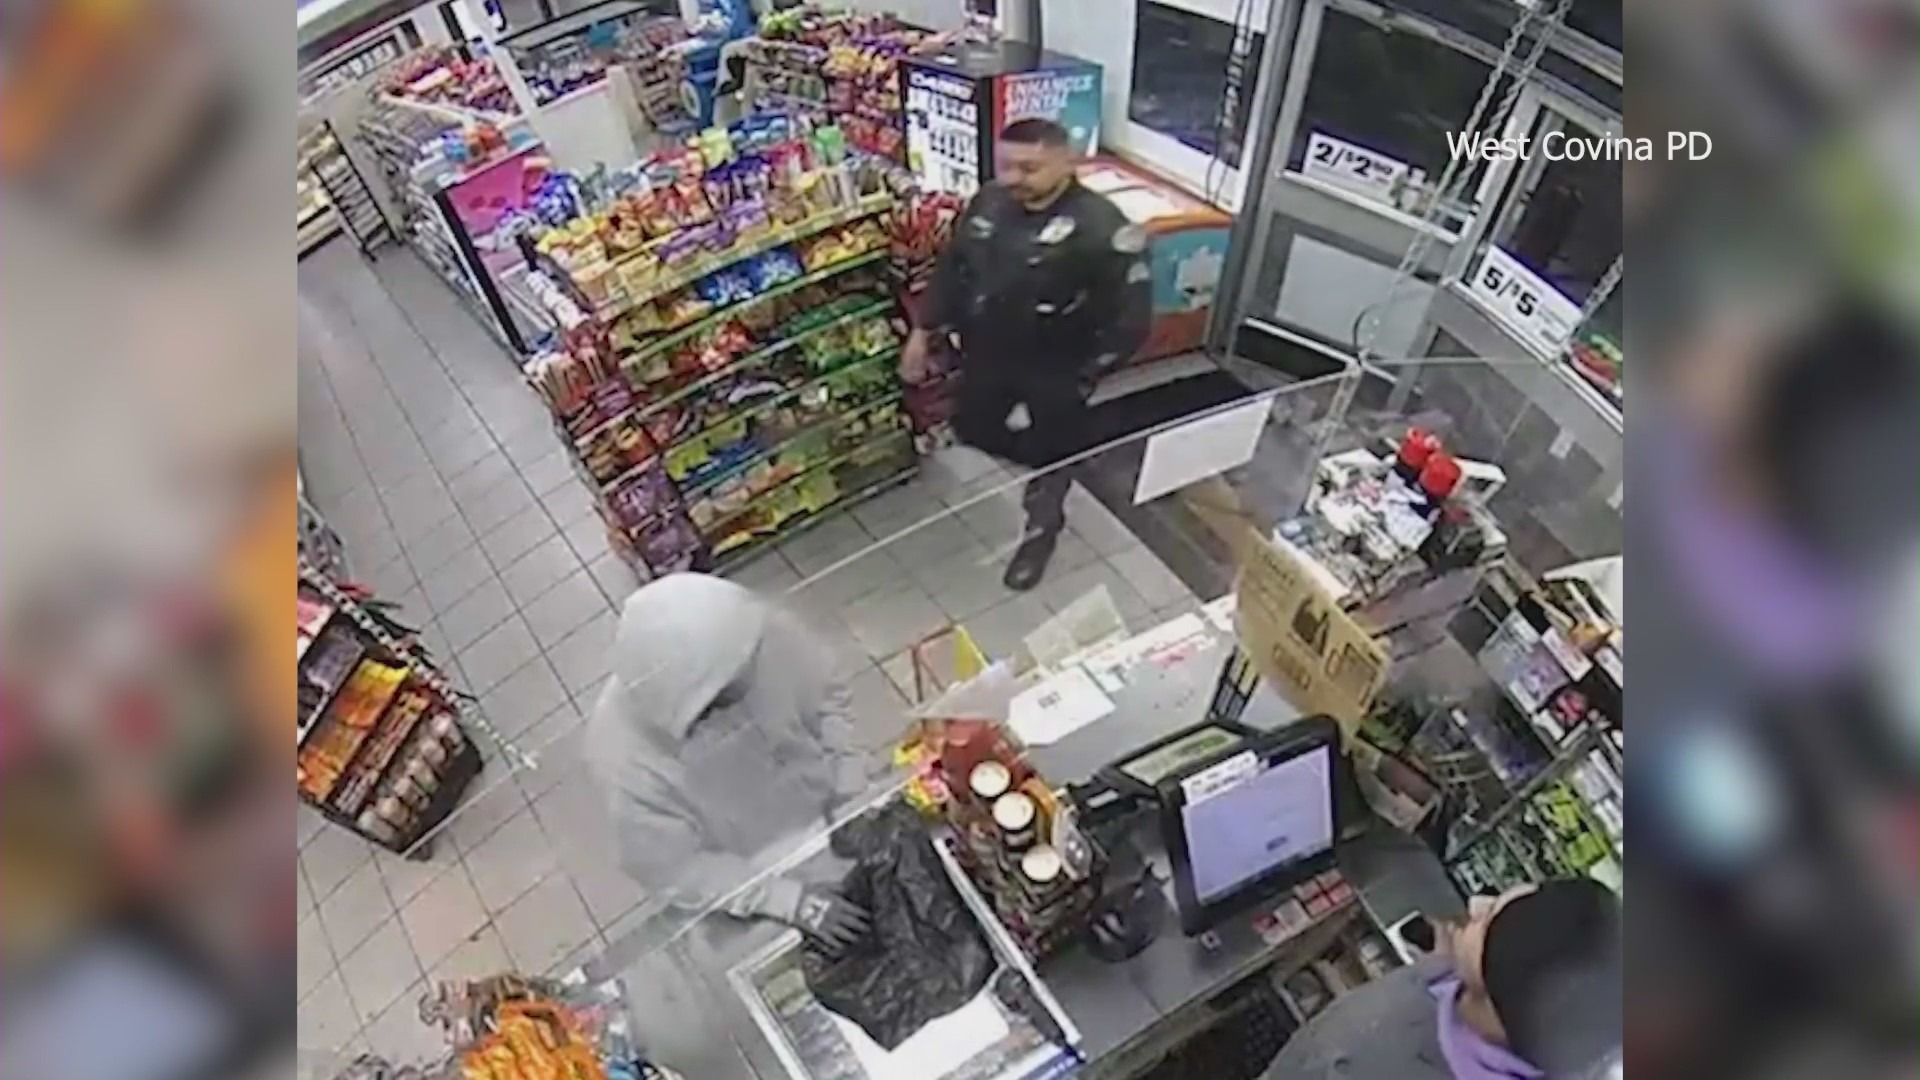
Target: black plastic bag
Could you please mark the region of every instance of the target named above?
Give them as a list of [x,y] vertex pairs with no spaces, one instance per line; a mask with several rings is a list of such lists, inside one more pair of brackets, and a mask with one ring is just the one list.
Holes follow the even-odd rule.
[[974,918],[946,876],[923,821],[908,806],[897,804],[847,824],[832,839],[835,853],[858,861],[841,884],[842,895],[870,911],[873,927],[867,936],[835,957],[810,943],[802,957],[802,969],[812,993],[827,1009],[858,1024],[877,1043],[890,1051],[927,1023],[964,1005],[985,985],[997,963]]

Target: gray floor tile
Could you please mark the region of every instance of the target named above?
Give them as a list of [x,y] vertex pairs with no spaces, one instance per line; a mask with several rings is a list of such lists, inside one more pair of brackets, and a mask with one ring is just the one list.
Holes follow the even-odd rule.
[[841,515],[797,536],[782,546],[782,554],[804,577],[816,574],[871,547],[873,539],[853,516]]
[[362,1024],[343,982],[337,973],[329,973],[299,1001],[297,1039],[300,1050],[314,1053],[328,1053],[349,1048],[358,1034]]
[[503,825],[466,855],[465,861],[475,889],[487,911],[493,915],[503,911],[557,868],[559,864],[554,845],[529,807]]
[[894,745],[904,734],[907,726],[906,711],[909,703],[879,666],[872,665],[854,676],[847,684],[853,704],[855,741],[864,749],[877,749]]
[[546,652],[562,682],[570,692],[581,691],[595,683],[609,672],[609,655],[617,622],[615,616],[610,612],[590,620]]
[[451,497],[443,492],[404,503],[394,505],[389,508],[389,514],[395,532],[403,544],[408,541],[425,535],[458,511]]
[[[424,577],[421,583],[428,601],[436,613],[445,613],[475,588],[492,577],[494,572],[483,551],[476,545],[465,549],[444,561],[440,566]],[[442,627],[451,631],[452,627]]]
[[902,588],[873,593],[849,603],[842,611],[842,617],[848,628],[873,660],[878,660],[898,652],[947,625],[948,617],[938,605],[918,589]]
[[462,517],[453,515],[430,531],[414,539],[406,545],[406,552],[418,575],[424,578],[431,575],[454,556],[472,546],[478,540]]
[[947,508],[934,493],[916,484],[905,484],[853,508],[852,514],[873,538],[884,540],[907,528],[945,512]]
[[491,769],[469,788],[454,814],[450,815],[439,838],[445,844],[436,846],[435,859],[445,858],[454,865],[459,865],[459,856],[475,848],[503,824],[526,807],[527,797],[515,776],[502,769]]
[[445,1039],[438,1028],[420,1020],[418,1000],[429,989],[423,981],[405,990],[392,1005],[365,1029],[364,1038],[371,1053],[392,1062],[419,1062],[435,1060],[446,1053]]
[[1083,488],[1076,483],[1070,492],[1065,505],[1068,526],[1096,552],[1103,557],[1115,555],[1140,546],[1140,540],[1123,522]]
[[609,610],[611,605],[589,573],[581,568],[523,608],[522,613],[534,635],[544,648],[551,648],[593,616]]
[[463,508],[466,518],[475,531],[483,536],[501,524],[521,513],[539,510],[539,504],[523,481],[517,474],[497,483]]
[[460,664],[469,682],[468,691],[482,696],[541,652],[540,647],[521,618],[515,614],[459,653]]
[[382,926],[352,954],[341,960],[340,973],[361,1024],[371,1023],[400,997],[402,993],[421,979],[423,972],[400,920],[392,920]]
[[377,850],[374,859],[396,908],[402,908],[443,873],[458,864],[457,853],[450,847],[438,847],[429,859],[408,858],[384,849]]
[[575,478],[574,482],[549,485],[539,497],[541,503],[556,521],[569,521],[594,508],[595,504],[594,496],[582,480]]
[[869,548],[863,554],[828,571],[806,574],[801,582],[789,591],[794,604],[806,607],[838,608],[869,594],[884,590],[911,587],[911,579],[905,568],[886,551]]
[[456,655],[498,626],[514,613],[515,606],[503,583],[489,577],[436,619],[453,652],[448,655]]
[[519,969],[528,973],[545,973],[596,935],[593,922],[569,878],[551,875],[495,918],[495,924],[510,955]]
[[610,552],[589,563],[588,570],[610,603],[617,609],[623,605],[628,597],[638,588],[639,582],[632,570],[617,553]]
[[437,964],[470,936],[479,931],[486,923],[488,916],[465,868],[455,868],[437,879],[402,909],[400,921],[405,929],[405,936],[421,963],[429,967]]
[[937,565],[917,572],[915,576],[918,583],[953,620],[963,622],[979,613],[1020,595],[1002,584],[1007,556],[995,554],[983,546],[971,548]]
[[516,737],[516,743],[537,761],[535,768],[520,773],[519,781],[530,797],[536,800],[566,782],[584,782],[586,778],[579,752],[584,732],[583,713],[570,701],[561,705]]
[[480,707],[499,732],[509,738],[515,737],[567,701],[567,691],[545,656],[538,656],[510,675],[480,699]]
[[917,526],[911,531],[891,537],[884,547],[886,553],[917,577],[921,570],[937,566],[968,551],[986,552],[986,545],[971,533],[957,517],[944,510],[942,515]]
[[315,913],[308,913],[302,916],[297,926],[297,968],[295,982],[296,999],[304,997],[326,977],[337,969],[337,962],[320,917]]
[[382,499],[390,516],[401,508],[426,500],[444,501],[451,496],[439,474],[430,469],[413,472],[405,480],[382,491]]
[[320,916],[336,955],[345,956],[357,949],[381,924],[395,916],[396,909],[375,863],[370,859],[335,890],[319,907]]
[[324,903],[340,885],[372,857],[373,848],[368,842],[343,827],[327,823],[300,849],[300,861],[317,902]]
[[1191,592],[1182,581],[1146,548],[1142,547],[1112,557],[1109,561],[1121,575],[1148,603],[1157,609],[1191,598]]
[[481,546],[496,569],[503,571],[550,537],[556,537],[557,529],[552,520],[536,506],[529,506],[499,524],[481,537]]
[[1074,570],[1050,574],[1033,590],[1035,595],[1053,611],[1061,612],[1087,594],[1104,587],[1116,611],[1129,629],[1137,631],[1147,627],[1153,609],[1114,567],[1104,561]]
[[522,477],[537,496],[543,496],[568,482],[578,483],[578,476],[566,450],[556,446],[554,452],[520,470]]
[[1010,659],[1019,652],[1027,635],[1051,617],[1051,611],[1033,596],[1019,596],[963,620],[963,624],[989,660]]
[[725,576],[730,580],[770,597],[783,596],[801,580],[799,574],[785,560],[777,550],[770,550],[755,558],[750,562],[732,569]]
[[409,562],[403,554],[396,554],[385,563],[366,569],[357,569],[356,574],[362,582],[372,587],[376,595],[382,597],[398,597],[416,588],[419,583]]
[[495,486],[516,474],[513,464],[503,453],[495,450],[484,456],[448,481],[447,486],[456,503],[464,509],[477,501]]
[[490,923],[457,946],[429,972],[429,979],[436,981],[475,980],[511,971],[511,961],[497,932]]
[[555,533],[501,571],[502,580],[517,603],[523,608],[531,604],[553,587],[584,568],[564,537]]
[[583,562],[590,564],[611,553],[612,549],[607,534],[607,529],[604,521],[595,510],[590,510],[562,523],[561,530]]

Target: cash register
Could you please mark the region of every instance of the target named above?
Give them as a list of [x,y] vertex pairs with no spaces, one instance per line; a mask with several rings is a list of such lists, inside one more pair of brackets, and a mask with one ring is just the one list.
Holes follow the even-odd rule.
[[1099,771],[1094,784],[1073,791],[1090,823],[1149,814],[1157,820],[1158,836],[1165,849],[1182,930],[1189,936],[1198,936],[1233,915],[1273,904],[1277,910],[1295,899],[1309,921],[1351,898],[1351,890],[1338,880],[1334,850],[1353,804],[1341,791],[1352,783],[1335,720],[1314,716],[1268,732],[1213,719],[1168,736]]

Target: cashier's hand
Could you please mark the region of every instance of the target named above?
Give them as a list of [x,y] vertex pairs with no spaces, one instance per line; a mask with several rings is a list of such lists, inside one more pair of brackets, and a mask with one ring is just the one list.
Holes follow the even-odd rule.
[[870,929],[870,916],[866,910],[830,889],[810,885],[805,888],[798,903],[793,923],[832,952],[839,952],[862,938]]

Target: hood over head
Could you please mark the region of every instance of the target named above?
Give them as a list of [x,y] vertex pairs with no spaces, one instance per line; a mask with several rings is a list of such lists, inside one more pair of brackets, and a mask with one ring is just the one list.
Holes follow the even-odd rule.
[[612,678],[603,693],[601,707],[616,707],[628,723],[676,740],[684,739],[692,726],[729,685],[736,681],[752,662],[767,624],[768,608],[751,590],[723,579],[699,573],[674,573],[644,585],[625,601],[611,659]]

